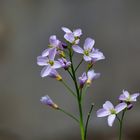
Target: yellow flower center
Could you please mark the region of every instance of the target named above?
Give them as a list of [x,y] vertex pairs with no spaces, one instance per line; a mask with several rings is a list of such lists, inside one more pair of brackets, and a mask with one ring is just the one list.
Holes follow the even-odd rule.
[[84,54],[87,56],[89,56],[89,50],[84,50]]
[[110,110],[111,114],[116,114],[116,113],[115,109],[112,109]]
[[51,61],[50,59],[49,63],[52,67],[54,65],[54,61]]

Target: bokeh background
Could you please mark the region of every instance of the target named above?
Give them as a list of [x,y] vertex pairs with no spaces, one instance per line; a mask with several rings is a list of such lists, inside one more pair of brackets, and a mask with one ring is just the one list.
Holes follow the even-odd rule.
[[[48,46],[48,39],[50,35],[55,34],[61,39],[63,40],[63,33],[60,27],[65,26],[71,28],[83,28],[83,34],[81,44],[82,45],[86,37],[91,37],[95,39],[97,44],[94,46],[104,52],[106,59],[97,63],[95,67],[96,72],[101,72],[101,78],[95,81],[88,91],[84,104],[84,113],[87,113],[91,103],[92,102],[96,103],[94,109],[90,123],[88,136],[88,140],[99,140],[103,139],[110,140],[117,140],[117,130],[118,126],[116,121],[113,127],[109,129],[105,118],[101,119],[96,117],[96,111],[106,100],[110,100],[115,104],[117,104],[117,99],[123,89],[126,89],[132,93],[140,91],[140,0],[0,0],[0,140],[72,140],[70,139],[80,140],[79,128],[75,122],[60,112],[56,111],[44,106],[40,102],[40,97],[46,94],[50,95],[56,103],[73,113],[78,114],[77,104],[76,104],[74,99],[69,95],[61,83],[49,78],[42,79],[40,76],[41,67],[37,66],[36,61],[36,57]],[[124,139],[129,140],[140,140],[140,100],[135,104],[135,108],[127,113],[124,125],[125,132],[124,135]],[[69,78],[64,71],[59,72],[67,79],[70,86],[73,86]],[[77,54],[75,58],[75,62],[79,62],[80,58]],[[84,65],[82,65],[80,70],[79,75],[84,71]]]

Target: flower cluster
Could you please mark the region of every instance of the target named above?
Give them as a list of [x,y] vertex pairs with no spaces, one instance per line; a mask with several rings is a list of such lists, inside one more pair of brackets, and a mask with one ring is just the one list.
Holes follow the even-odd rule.
[[108,125],[111,126],[112,126],[117,115],[119,113],[124,110],[128,110],[132,108],[133,104],[132,106],[132,102],[133,102],[137,101],[137,97],[140,95],[139,93],[135,93],[131,95],[130,95],[128,91],[123,90],[122,92],[123,92],[119,97],[119,101],[122,103],[120,103],[116,106],[114,107],[112,103],[110,101],[106,101],[103,105],[103,108],[98,110],[97,113],[97,117],[104,117],[108,116]]
[[[66,70],[68,70],[71,65],[71,61],[66,59],[66,54],[69,44],[72,44],[72,48],[74,52],[80,53],[83,54],[83,59],[90,64],[97,61],[105,58],[102,52],[101,53],[98,49],[94,48],[93,47],[95,43],[95,41],[91,38],[87,38],[85,41],[83,50],[82,48],[78,46],[78,44],[80,41],[80,37],[82,34],[82,30],[80,29],[76,29],[72,31],[69,29],[65,27],[62,27],[62,30],[65,32],[64,36],[64,40],[65,38],[66,42],[59,41],[55,34],[51,36],[50,35],[48,48],[43,51],[41,55],[37,57],[37,63],[39,66],[43,66],[43,68],[41,72],[41,77],[45,77],[47,76],[56,78],[58,80],[62,80],[62,78],[58,73],[56,70],[56,69],[63,68]],[[83,76],[86,75],[87,81],[87,83],[91,83],[91,80],[95,78],[93,77],[98,77],[99,74],[96,75],[93,70],[89,72],[84,72],[82,76],[82,77],[79,77],[80,85],[83,81]]]
[[[100,73],[95,73],[94,69],[92,69],[93,64],[97,61],[104,59],[106,59],[105,58],[102,52],[95,48],[94,49],[95,40],[91,38],[86,38],[82,49],[79,45],[80,41],[80,38],[82,34],[82,30],[80,29],[76,29],[72,31],[69,29],[65,27],[61,27],[64,32],[64,40],[66,41],[61,41],[58,39],[56,35],[51,35],[49,39],[49,43],[48,48],[47,48],[42,52],[40,56],[37,57],[37,63],[39,66],[43,66],[43,68],[41,71],[41,77],[49,77],[54,78],[59,81],[63,81],[64,84],[64,81],[61,75],[59,74],[57,69],[62,68],[67,71],[68,71],[72,78],[75,80],[78,79],[79,85],[79,89],[83,90],[82,89],[85,85],[90,86],[93,80],[97,79],[100,75]],[[85,61],[87,65],[86,71],[79,77],[78,78],[74,79],[74,75],[71,73],[76,71],[80,65],[83,61]],[[73,53],[82,54],[82,61],[80,61],[79,65],[74,69],[72,65]],[[55,106],[54,104],[48,96],[44,96],[41,100],[42,103],[53,107]],[[51,102],[51,106],[50,104]]]
[[[95,42],[95,40],[89,37],[86,38],[84,42],[83,47],[81,47],[80,43],[80,39],[82,35],[83,34],[81,29],[79,29],[71,30],[65,27],[61,27],[64,32],[64,41],[60,41],[56,36],[57,35],[51,35],[49,39],[49,43],[47,48],[42,52],[40,56],[37,57],[37,64],[44,67],[41,71],[41,77],[50,77],[55,79],[61,82],[77,100],[79,111],[79,118],[76,117],[72,114],[64,110],[59,106],[53,102],[51,98],[47,95],[42,97],[41,98],[40,100],[42,104],[47,105],[64,113],[73,119],[80,124],[79,127],[80,125],[81,136],[82,140],[87,140],[87,128],[90,116],[93,108],[93,103],[91,106],[90,110],[87,115],[87,118],[86,123],[83,116],[82,104],[83,98],[86,92],[87,87],[89,87],[95,79],[97,79],[100,75],[100,73],[96,73],[94,69],[93,70],[93,66],[97,61],[105,59],[105,57],[102,52],[98,49],[94,48]],[[122,128],[122,123],[124,116],[125,112],[129,110],[133,107],[133,102],[137,102],[137,98],[140,94],[140,93],[135,93],[131,95],[130,95],[128,91],[124,90],[123,90],[121,95],[119,97],[119,104],[115,106],[109,101],[107,101],[104,103],[102,108],[97,111],[97,117],[108,117],[107,121],[109,126],[112,126],[116,118],[117,118],[120,124],[120,133],[119,140],[121,140],[122,134],[121,136]],[[65,82],[65,78],[62,78],[58,71],[60,68],[65,70],[70,76],[72,81],[73,81],[75,87],[74,90]],[[77,71],[83,62],[85,63],[85,70],[86,71],[82,72],[81,76],[77,77]],[[77,66],[75,66],[75,64],[73,60],[73,56],[76,54],[80,54],[81,58],[81,60]],[[121,113],[122,111],[122,115],[121,117],[117,114]]]

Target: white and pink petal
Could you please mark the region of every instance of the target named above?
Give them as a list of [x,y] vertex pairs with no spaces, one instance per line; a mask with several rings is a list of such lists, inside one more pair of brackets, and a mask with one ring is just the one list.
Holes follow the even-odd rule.
[[95,43],[95,41],[91,38],[86,38],[84,45],[84,49],[86,50],[90,50],[89,49],[91,50],[93,47]]
[[84,55],[83,57],[86,62],[87,60],[87,62],[92,60],[90,56]]
[[133,102],[137,101],[137,98],[140,94],[140,93],[135,93],[131,95],[130,94],[130,99],[132,102],[135,101]]
[[76,37],[80,37],[82,34],[82,30],[80,29],[75,29],[73,32],[74,36]]
[[61,29],[66,33],[72,33],[72,31],[66,27],[62,27]]
[[62,67],[62,64],[58,61],[53,61],[54,63],[52,67],[53,69],[57,69]]
[[78,53],[83,54],[83,52],[84,52],[82,48],[77,45],[73,45],[72,47],[74,51]]
[[120,102],[121,101],[123,101],[127,100],[126,96],[123,94],[122,93],[119,97]]
[[129,92],[125,90],[123,90],[123,93],[126,98],[129,98],[130,96]]
[[50,48],[49,55],[49,59],[53,61],[55,57],[57,52],[56,49],[57,48],[52,48],[51,50]]
[[115,114],[112,114],[108,116],[108,124],[111,128],[115,120],[116,116]]
[[47,66],[43,68],[41,72],[41,77],[45,77],[49,75],[51,71],[52,70],[50,66]]
[[45,57],[47,57],[49,54],[50,48],[45,49],[42,53],[42,56]]
[[37,64],[40,66],[44,66],[48,65],[47,60],[47,58],[46,57],[38,56],[37,59]]
[[109,101],[107,101],[103,104],[103,108],[107,110],[109,110],[114,109],[114,108],[113,104]]
[[64,37],[68,42],[73,43],[75,41],[75,37],[74,37],[73,33],[66,33],[64,36]]
[[97,112],[97,117],[104,117],[110,115],[110,112],[108,110],[101,108],[103,109],[99,109]]
[[122,103],[118,104],[115,108],[115,110],[117,114],[123,110],[127,107],[127,104],[125,103]]

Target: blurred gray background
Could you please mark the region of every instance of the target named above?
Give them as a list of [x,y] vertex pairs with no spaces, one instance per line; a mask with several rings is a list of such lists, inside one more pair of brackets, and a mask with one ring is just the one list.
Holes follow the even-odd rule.
[[[79,135],[79,128],[75,122],[60,112],[51,109],[41,104],[39,100],[41,96],[48,94],[57,104],[73,113],[78,114],[77,104],[76,104],[74,99],[68,94],[66,89],[58,82],[53,79],[47,78],[42,79],[40,76],[41,67],[37,66],[36,61],[36,57],[48,46],[48,39],[50,35],[55,34],[61,39],[63,39],[63,33],[60,27],[65,26],[71,28],[83,28],[83,34],[81,43],[81,47],[86,37],[93,37],[96,41],[95,47],[100,49],[106,57],[106,59],[97,63],[95,67],[96,72],[101,72],[101,78],[95,81],[88,91],[84,104],[84,113],[87,113],[91,102],[95,103],[94,111],[90,123],[88,137],[89,140],[99,140],[103,139],[110,140],[116,140],[118,125],[116,121],[113,127],[109,128],[107,125],[106,118],[101,119],[96,117],[96,112],[106,100],[110,100],[115,104],[117,104],[117,99],[123,89],[126,89],[132,93],[140,91],[140,8],[140,0],[56,0],[0,0],[0,140],[71,140],[73,139],[80,140]],[[125,129],[124,138],[128,140],[140,140],[140,101],[135,104],[135,108],[127,113],[124,128]],[[64,71],[61,71],[68,81],[71,87],[72,84],[69,78]],[[84,70],[84,64],[79,71],[79,76]],[[79,59],[75,59],[77,63],[81,58],[78,56]]]

